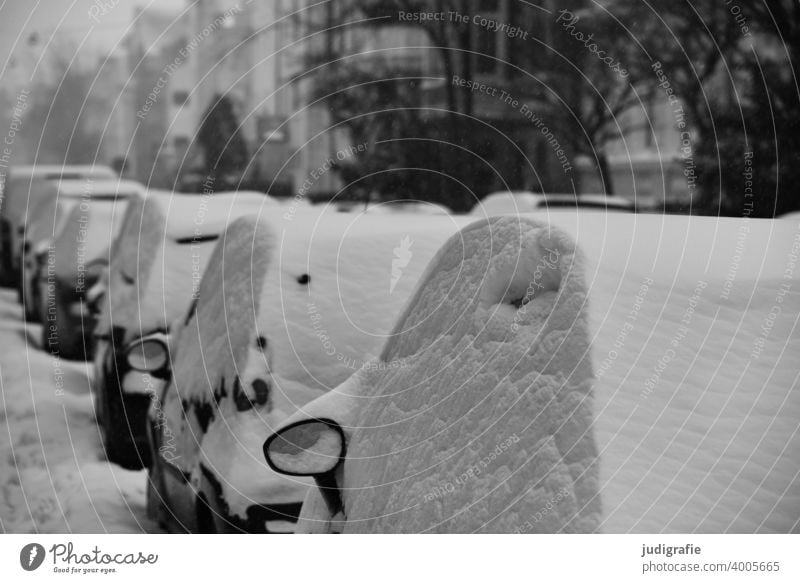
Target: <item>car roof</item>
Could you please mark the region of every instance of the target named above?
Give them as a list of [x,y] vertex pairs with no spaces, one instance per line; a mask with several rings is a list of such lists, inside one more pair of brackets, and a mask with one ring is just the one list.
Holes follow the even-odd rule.
[[80,179],[62,179],[56,183],[57,192],[59,196],[78,197],[87,197],[92,198],[110,195],[117,196],[128,196],[136,194],[141,194],[145,192],[144,186],[138,182],[131,180],[117,179],[119,180],[107,179],[84,178]]
[[12,167],[9,173],[10,178],[16,179],[37,177],[41,177],[49,179],[58,178],[72,175],[76,178],[90,177],[105,178],[110,178],[117,175],[109,166],[87,165],[27,165],[25,166],[16,166]]
[[501,191],[491,193],[477,203],[471,212],[475,214],[484,214],[480,212],[482,206],[488,204],[490,205],[514,200],[518,204],[518,212],[526,212],[539,208],[558,207],[597,208],[607,208],[625,210],[635,210],[635,204],[630,199],[620,196],[611,196],[593,193],[586,194],[562,193],[536,193],[524,191]]
[[240,192],[223,192],[211,194],[184,194],[176,193],[168,197],[161,197],[159,201],[166,219],[166,231],[168,237],[179,242],[219,236],[232,221],[241,216],[257,216],[268,211],[261,207],[271,207],[273,200],[262,193],[247,191]]

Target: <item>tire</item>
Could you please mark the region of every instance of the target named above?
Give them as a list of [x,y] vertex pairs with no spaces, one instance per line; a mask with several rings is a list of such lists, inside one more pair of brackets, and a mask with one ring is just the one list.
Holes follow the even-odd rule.
[[80,331],[70,330],[66,324],[68,318],[63,305],[56,296],[52,312],[47,313],[42,325],[42,346],[44,350],[55,356],[69,360],[86,360],[87,355],[83,345],[83,339]]
[[7,220],[0,218],[0,286],[5,287],[10,287],[14,280],[12,271],[10,243],[10,226]]
[[[23,307],[23,311],[26,321],[34,323],[38,322],[40,320],[39,316],[40,314],[38,309],[40,302],[38,295],[37,274],[29,274],[31,279],[31,284],[27,286],[22,285],[19,293],[20,301]],[[30,290],[29,298],[25,293],[26,289]]]
[[[113,349],[109,349],[108,361],[102,365],[103,375],[98,371],[95,377],[96,409],[104,447],[108,461],[129,470],[140,470],[150,467],[154,462],[152,441],[147,415],[151,399],[138,396],[129,396],[126,400],[119,385],[120,381],[114,363]],[[143,443],[131,435],[131,425],[139,427],[138,422],[144,422],[147,438]],[[118,435],[118,429],[125,428],[122,435]]]

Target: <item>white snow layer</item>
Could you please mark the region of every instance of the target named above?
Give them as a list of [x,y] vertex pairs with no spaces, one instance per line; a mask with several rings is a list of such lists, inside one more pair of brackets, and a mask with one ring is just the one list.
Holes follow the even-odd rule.
[[87,199],[73,206],[64,224],[54,239],[55,274],[61,281],[70,284],[81,279],[81,273],[88,270],[95,261],[101,260],[108,262],[112,242],[122,223],[128,200],[111,201]]
[[[549,219],[576,240],[585,257],[583,278],[589,291],[588,330],[594,373],[592,413],[600,509],[596,529],[609,532],[710,532],[797,531],[800,496],[797,478],[800,406],[797,363],[800,298],[796,284],[800,231],[797,222],[564,212],[534,215]],[[69,532],[136,531],[154,527],[143,520],[145,474],[127,472],[104,463],[83,365],[60,362],[25,346],[24,329],[11,293],[2,297],[0,372],[4,413],[1,430],[11,441],[1,443],[5,467],[0,470],[0,516],[6,532]],[[391,301],[392,267],[402,270],[394,290],[403,289],[408,272],[418,274],[415,254],[404,269],[402,238],[417,229],[425,241],[439,235],[425,234],[419,222],[441,217],[399,216],[365,231],[395,230],[384,254],[343,234],[348,268],[341,269],[342,300],[322,294],[337,288],[337,226],[315,208],[275,222],[276,253],[269,274],[281,274],[263,287],[280,286],[279,301],[261,307],[258,330],[269,337],[277,370],[280,358],[300,354],[322,342],[306,329],[308,292],[324,307],[345,314],[368,330],[379,329],[388,318],[376,307],[361,312],[357,303],[370,298],[342,276],[377,273],[378,302]],[[532,515],[504,508],[514,502],[513,458],[521,447],[536,460],[554,449],[530,447],[512,422],[490,432],[472,431],[466,450],[483,454],[477,470],[441,459],[464,444],[451,443],[430,456],[439,465],[415,489],[410,511],[403,508],[386,531],[422,529],[415,514],[437,511],[447,520],[433,529],[548,531],[574,508],[575,493],[556,487],[568,474],[561,472],[534,493],[556,492]],[[370,383],[352,387],[372,375],[391,377],[404,394],[416,395],[408,366],[384,371],[362,370],[334,392],[307,405],[309,411],[328,401],[372,389]],[[284,371],[300,378],[314,371],[325,387],[347,374],[318,345],[306,371],[302,355],[285,361]],[[241,423],[252,440],[232,474],[245,474],[252,451],[270,433],[265,421]],[[510,305],[497,308],[499,328],[491,326],[476,339],[484,341],[482,356],[489,355],[513,311]],[[443,397],[457,398],[466,375],[448,364],[452,357],[443,363],[452,379],[441,383]],[[524,414],[538,422],[553,406],[546,390],[538,401],[527,392],[519,398],[536,402]],[[381,414],[405,419],[397,427],[416,422],[398,396]],[[291,401],[287,381],[273,376],[284,411],[291,414],[302,400]],[[494,383],[501,371],[493,370],[483,391],[491,396],[517,385],[513,382]],[[347,329],[327,324],[328,336],[346,338],[354,332],[347,317],[337,318]],[[517,415],[513,391],[492,402],[495,416],[506,406]],[[548,360],[557,350],[536,339],[531,358]],[[470,493],[462,519],[448,498]],[[284,248],[293,237],[309,242],[296,257]],[[378,352],[382,340],[376,339],[360,357],[357,349],[348,355],[365,359]],[[334,418],[349,418],[360,410],[340,404]],[[401,486],[396,486],[387,505],[403,506]],[[302,235],[302,224],[309,224],[330,237]],[[238,486],[244,499],[257,497],[244,478]],[[422,416],[442,432],[455,431],[438,420]],[[308,287],[296,282],[304,272],[312,276]],[[405,448],[388,443],[396,431],[388,425],[386,447]],[[315,278],[314,257],[326,268]],[[431,222],[430,230],[459,228]],[[455,325],[469,329],[470,319],[461,317]],[[357,227],[363,216],[345,215]],[[320,290],[313,289],[319,280],[330,282]],[[490,299],[505,288],[491,287]],[[509,501],[497,510],[496,499]],[[474,349],[465,339],[463,350]],[[478,400],[478,409],[491,406]],[[486,490],[487,481],[499,489]]]
[[[549,217],[586,251],[585,267],[571,260],[570,245],[553,230],[524,226],[529,219],[508,217],[467,229],[438,255],[399,326],[409,331],[389,341],[382,362],[403,362],[403,367],[358,374],[343,388],[307,406],[308,415],[341,419],[351,437],[342,476],[348,532],[467,531],[534,532],[579,531],[634,532],[797,532],[800,521],[798,368],[800,293],[792,287],[800,245],[800,229],[789,222],[676,217],[561,213]],[[304,508],[300,530],[315,531],[331,517]],[[533,281],[534,299],[527,303],[515,301]],[[344,394],[353,394],[361,406],[343,409]],[[583,315],[582,287],[590,290],[588,318]],[[313,492],[307,499],[310,507],[321,509]],[[583,357],[590,345],[593,364]]]
[[157,329],[166,329],[173,320],[184,315],[199,284],[216,241],[228,223],[240,216],[266,214],[275,201],[259,193],[219,193],[211,195],[184,195],[161,191],[150,191],[147,198],[132,202],[132,209],[128,212],[121,236],[117,238],[109,275],[108,309],[103,311],[106,315],[98,329],[109,328],[112,324],[127,328],[126,341]]
[[276,235],[276,251],[265,285],[258,320],[258,333],[267,337],[274,356],[275,372],[282,378],[302,383],[316,389],[330,390],[377,356],[401,310],[431,258],[446,239],[472,220],[467,217],[392,214],[380,215],[339,213],[332,207],[315,211],[292,213],[290,221],[280,217],[269,220]]
[[0,295],[0,379],[2,414],[0,418],[0,431],[6,437],[0,441],[0,531],[8,533],[85,533],[156,532],[160,529],[145,516],[145,473],[126,471],[105,461],[95,417],[86,364],[57,360],[32,345],[25,346],[26,335],[34,336],[37,326],[24,324],[12,294],[6,291]]
[[[468,220],[451,217],[419,216],[412,225],[386,216],[347,215],[328,209],[293,215],[291,222],[271,216],[258,222],[233,223],[209,261],[209,268],[200,285],[197,322],[186,340],[182,330],[174,378],[181,379],[183,391],[195,391],[199,399],[209,400],[222,378],[227,380],[228,393],[235,374],[252,367],[253,351],[247,351],[259,334],[267,339],[271,361],[268,375],[276,385],[272,393],[284,400],[274,416],[251,420],[252,413],[234,415],[231,419],[214,421],[201,449],[207,463],[226,470],[220,476],[230,509],[243,512],[250,503],[263,502],[269,483],[258,478],[268,474],[260,448],[264,438],[282,418],[296,411],[323,390],[331,389],[376,356],[429,259],[447,237]],[[264,274],[263,279],[248,281],[251,273]],[[240,472],[234,468],[239,456],[244,456]],[[249,382],[242,378],[243,389],[250,391]],[[231,440],[248,446],[231,447]],[[270,231],[274,233],[271,245],[268,241]],[[294,479],[305,487],[306,481]]]

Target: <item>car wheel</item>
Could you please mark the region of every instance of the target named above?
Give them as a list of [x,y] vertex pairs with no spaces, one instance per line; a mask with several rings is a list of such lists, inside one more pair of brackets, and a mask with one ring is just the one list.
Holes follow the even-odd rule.
[[76,330],[71,328],[66,324],[69,320],[62,303],[55,297],[42,327],[43,345],[47,351],[64,359],[71,360],[86,360],[88,355],[83,342],[82,330],[80,324]]
[[[25,319],[30,322],[38,322],[40,313],[38,308],[41,302],[38,296],[38,287],[36,284],[37,276],[34,274],[30,276],[31,284],[27,286],[23,285],[20,294],[24,312]],[[25,290],[29,290],[29,294],[25,294]]]
[[104,447],[108,461],[129,470],[140,470],[152,465],[153,456],[150,445],[146,447],[136,441],[130,433],[131,418],[135,415],[133,409],[142,406],[131,401],[127,407],[124,401],[120,402],[120,395],[113,391],[119,391],[118,385],[107,372],[104,380],[100,377],[102,385],[97,387],[99,422]]

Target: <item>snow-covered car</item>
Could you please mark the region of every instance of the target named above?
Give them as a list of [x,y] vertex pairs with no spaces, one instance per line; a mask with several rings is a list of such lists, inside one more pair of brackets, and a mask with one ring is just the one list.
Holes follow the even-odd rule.
[[146,196],[131,200],[118,236],[112,246],[110,266],[104,278],[90,291],[98,305],[98,321],[94,331],[95,346],[94,363],[94,396],[108,460],[131,469],[146,467],[151,462],[146,434],[146,414],[151,401],[152,384],[145,375],[132,369],[127,360],[143,338],[155,334],[168,342],[171,322],[185,314],[196,292],[210,256],[226,225],[240,216],[254,216],[270,212],[270,201],[261,193],[219,193],[209,196],[176,194],[164,191],[149,191]]
[[523,191],[503,191],[489,194],[475,205],[469,214],[476,217],[483,217],[509,214],[553,212],[569,210],[581,210],[631,212],[635,212],[635,204],[627,198],[616,196],[612,197],[595,194],[539,194]]
[[308,483],[301,480],[290,480],[271,471],[259,457],[262,427],[274,427],[285,415],[320,394],[302,385],[276,379],[272,373],[270,346],[255,321],[262,305],[264,281],[274,259],[272,251],[274,244],[266,222],[245,216],[231,223],[215,248],[193,302],[172,333],[170,344],[156,338],[141,338],[129,354],[130,366],[155,376],[148,421],[151,455],[147,493],[149,514],[170,530],[197,532],[254,532],[267,533],[292,532]]
[[19,286],[17,278],[21,267],[21,238],[24,234],[31,207],[39,196],[47,195],[48,190],[41,187],[49,181],[67,180],[89,178],[99,180],[114,179],[116,175],[111,168],[104,166],[75,166],[36,165],[34,166],[17,166],[12,168],[6,181],[3,196],[3,203],[0,207],[0,284]]
[[370,214],[392,214],[396,213],[407,214],[440,215],[448,215],[452,213],[448,208],[440,204],[422,201],[408,200],[407,199],[382,202],[374,202],[366,206],[362,203],[358,202],[349,202],[333,203],[332,205],[338,212],[351,212],[358,213],[362,212]]
[[[130,194],[141,190],[141,184],[115,181],[109,184],[107,197],[83,196],[72,206],[46,250],[40,251],[36,262],[35,274],[41,326],[41,345],[43,349],[66,359],[82,359],[91,358],[93,347],[92,333],[96,323],[96,316],[90,307],[89,291],[101,277],[108,265],[111,245],[120,228]],[[86,183],[77,181],[70,186],[82,193]],[[66,181],[62,181],[58,189],[67,192]]]
[[[39,283],[48,267],[48,262],[53,263],[54,257],[53,242],[69,218],[74,208],[94,200],[103,205],[113,205],[118,201],[128,201],[131,197],[142,195],[145,191],[142,184],[129,180],[119,180],[74,179],[55,181],[51,180],[42,182],[39,186],[39,195],[31,198],[27,224],[22,235],[21,251],[22,265],[19,279],[20,283],[19,299],[22,304],[25,317],[31,321],[39,321],[42,316],[42,300]],[[113,213],[123,213],[125,206],[110,207]]]
[[[260,451],[263,429],[250,420],[246,436],[225,434],[240,426],[230,420],[214,426],[215,438],[206,436],[207,416],[218,409],[203,406],[196,411],[201,428],[186,429],[194,417],[169,413],[178,403],[169,400],[191,387],[209,394],[222,393],[215,383],[224,378],[227,393],[233,388],[234,407],[248,407],[241,397],[241,387],[250,387],[252,375],[268,375],[262,367],[232,363],[228,344],[243,330],[254,330],[248,363],[263,361],[262,347],[268,347],[270,395],[280,394],[282,415],[292,414],[305,402],[293,393],[316,396],[337,385],[369,361],[379,349],[424,267],[447,236],[468,220],[448,217],[424,217],[410,225],[382,217],[340,215],[330,208],[328,214],[298,213],[290,221],[267,219],[275,234],[258,304],[234,285],[212,271],[220,259],[212,258],[200,292],[200,299],[183,321],[181,335],[172,340],[171,386],[157,407],[150,406],[153,482],[158,489],[174,487],[168,494],[169,508],[180,507],[183,524],[189,529],[261,529],[263,520],[257,476],[267,472]],[[238,248],[225,237],[226,258],[220,268],[228,278],[258,270],[249,263],[259,256],[252,246],[253,234],[247,234]],[[198,498],[187,491],[187,475],[194,471],[198,477],[210,471],[217,477],[221,499],[206,498],[219,516],[212,521]],[[207,463],[229,470],[216,471],[206,465],[204,470],[181,466],[197,458],[200,447]],[[187,522],[196,510],[204,517],[200,522]],[[186,433],[203,436],[200,445],[191,441]],[[206,446],[218,443],[222,449],[207,451]],[[192,365],[180,365],[180,359],[189,359]],[[217,306],[224,298],[231,305]],[[223,252],[220,243],[214,257]],[[143,347],[135,355],[150,352]],[[247,451],[236,448],[246,442]],[[261,517],[253,523],[250,514]],[[170,463],[174,456],[182,461]],[[200,329],[200,341],[194,338]]]
[[[797,479],[800,405],[796,359],[800,337],[792,331],[800,315],[800,294],[783,280],[796,245],[796,228],[773,221],[651,216],[608,215],[602,228],[584,229],[576,214],[564,214],[555,225],[536,225],[530,217],[497,217],[471,225],[447,243],[429,268],[373,370],[364,369],[284,422],[263,444],[269,466],[289,476],[313,477],[318,487],[307,494],[297,532],[741,532],[796,532],[800,521],[800,483]],[[735,247],[744,225],[748,228],[748,246]],[[670,245],[635,244],[655,238]],[[387,367],[400,360],[406,367]],[[739,269],[730,277],[732,261]]]

